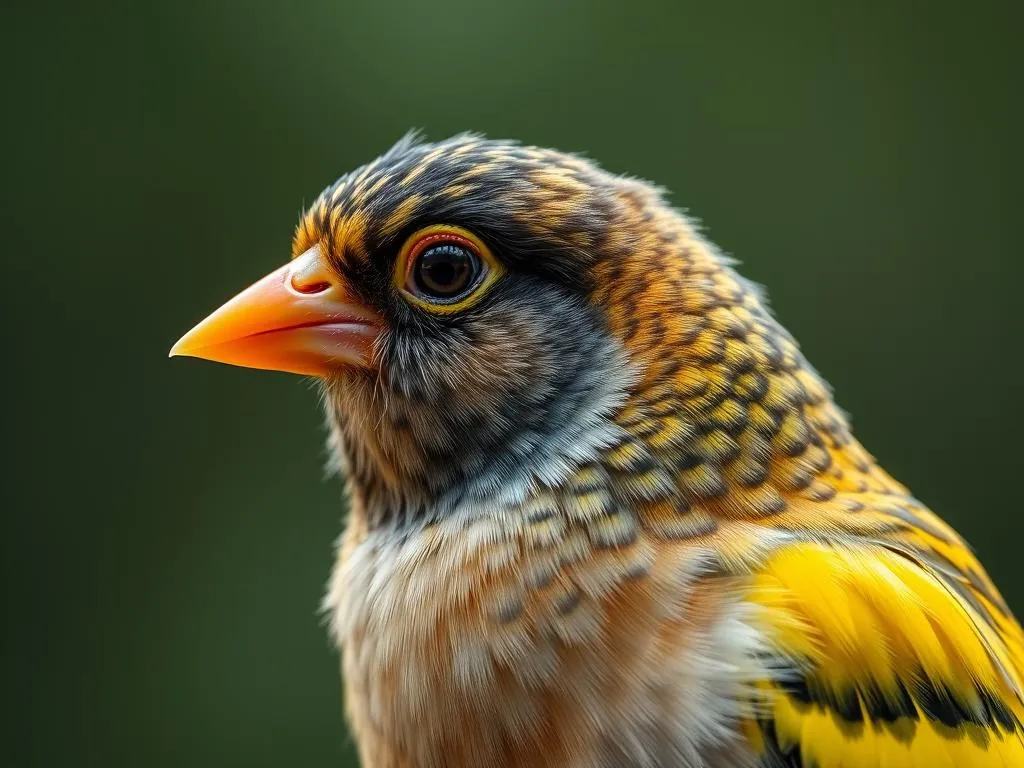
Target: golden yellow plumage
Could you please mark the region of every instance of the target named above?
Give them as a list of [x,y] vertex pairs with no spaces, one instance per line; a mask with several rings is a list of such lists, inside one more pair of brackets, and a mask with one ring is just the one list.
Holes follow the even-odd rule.
[[347,707],[364,762],[370,766],[655,765],[849,768],[1024,765],[1024,634],[981,566],[957,534],[883,471],[855,439],[825,384],[747,282],[652,188],[559,153],[468,136],[433,145],[404,144],[325,190],[297,227],[293,266],[273,274],[179,343],[186,353],[321,376],[337,452],[348,474],[353,504],[326,604],[343,655]]
[[1010,766],[1024,764],[1024,742],[1021,731],[1020,672],[1021,635],[1016,625],[1005,621],[993,624],[921,560],[899,548],[802,544],[776,552],[756,575],[755,600],[766,609],[764,616],[775,650],[785,659],[789,674],[767,685],[770,702],[756,729],[781,752],[796,750],[804,764],[831,768],[841,766]]

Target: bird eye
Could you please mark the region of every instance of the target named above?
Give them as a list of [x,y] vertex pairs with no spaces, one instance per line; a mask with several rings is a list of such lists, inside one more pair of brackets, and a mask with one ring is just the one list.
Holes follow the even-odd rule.
[[474,252],[461,243],[449,241],[430,245],[420,252],[411,267],[410,280],[410,289],[424,298],[450,300],[460,295],[474,284],[482,271],[482,266],[479,259]]
[[482,241],[469,231],[452,225],[433,225],[420,230],[411,236],[403,246],[396,264],[395,282],[412,302],[432,312],[446,314],[456,312],[469,306],[482,296],[484,288],[492,283],[504,270]]

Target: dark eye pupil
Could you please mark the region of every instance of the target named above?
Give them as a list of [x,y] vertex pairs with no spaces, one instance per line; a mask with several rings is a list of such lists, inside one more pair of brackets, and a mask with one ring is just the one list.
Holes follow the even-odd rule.
[[450,243],[433,246],[426,250],[419,256],[414,269],[416,288],[425,295],[437,298],[451,298],[461,293],[473,284],[479,270],[479,263],[476,255],[466,248],[458,244]]

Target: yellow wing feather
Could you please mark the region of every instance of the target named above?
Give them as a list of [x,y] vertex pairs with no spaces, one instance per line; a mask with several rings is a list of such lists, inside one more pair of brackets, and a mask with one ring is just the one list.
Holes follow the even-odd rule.
[[749,730],[766,766],[814,766],[818,768],[941,767],[1024,766],[1024,707],[1021,700],[1020,629],[1012,619],[1001,629],[920,560],[880,544],[831,544],[800,541],[773,553],[756,575],[752,598],[761,608],[772,651],[768,662],[778,674],[761,685],[766,698]]

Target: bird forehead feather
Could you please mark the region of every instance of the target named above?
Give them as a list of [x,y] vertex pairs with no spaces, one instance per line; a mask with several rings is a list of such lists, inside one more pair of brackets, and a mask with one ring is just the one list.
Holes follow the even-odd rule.
[[[643,184],[632,179],[619,179],[579,156],[504,140],[489,140],[475,134],[461,134],[437,143],[423,143],[417,134],[408,134],[377,159],[345,175],[327,188],[301,217],[292,246],[295,256],[320,243],[343,259],[366,257],[376,247],[392,244],[394,239],[418,223],[477,224],[499,240],[509,239],[526,250],[543,245],[566,248],[577,256],[593,249],[614,217],[614,209]],[[648,185],[646,193],[656,197],[659,191]]]

